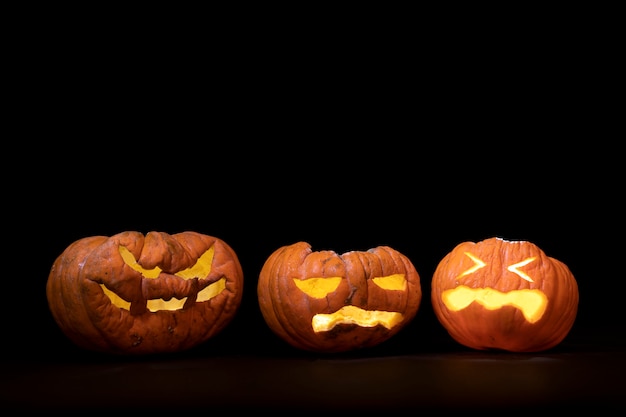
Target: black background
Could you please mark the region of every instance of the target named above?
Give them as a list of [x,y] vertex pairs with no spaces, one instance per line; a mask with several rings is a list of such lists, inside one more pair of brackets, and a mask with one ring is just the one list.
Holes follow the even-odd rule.
[[120,107],[81,111],[70,118],[81,121],[81,130],[71,126],[68,116],[50,121],[49,130],[72,137],[72,141],[57,141],[44,145],[46,158],[35,165],[37,175],[22,180],[10,210],[16,209],[17,237],[24,245],[11,248],[28,269],[11,281],[20,295],[10,299],[28,307],[32,327],[19,340],[37,342],[44,335],[49,344],[63,343],[46,307],[45,284],[52,263],[70,243],[87,236],[110,235],[129,230],[174,233],[191,230],[221,238],[237,252],[245,274],[244,300],[232,331],[240,335],[253,333],[261,339],[254,347],[260,349],[273,338],[263,329],[256,303],[256,279],[266,258],[281,246],[307,240],[314,250],[363,250],[388,244],[409,257],[420,274],[424,296],[412,335],[423,329],[439,329],[429,307],[430,279],[439,260],[459,243],[497,236],[510,240],[528,240],[568,265],[579,283],[580,309],[574,331],[621,325],[619,289],[621,280],[617,262],[621,258],[619,238],[624,229],[619,152],[590,137],[583,142],[546,137],[545,132],[558,132],[557,127],[575,124],[560,135],[601,135],[570,113],[551,115],[555,119],[526,120],[535,108],[481,115],[418,109],[412,114],[402,106],[361,110],[333,118],[344,106],[314,108],[307,115],[295,110],[279,115],[285,104],[272,111],[236,113],[210,109],[230,116],[187,119],[187,112],[167,106],[167,111],[156,109],[119,121]]
[[[201,409],[210,400],[214,409],[260,409],[385,410],[516,409],[622,407],[623,333],[620,261],[621,202],[616,193],[617,167],[599,160],[612,151],[583,147],[550,145],[548,140],[532,140],[534,129],[524,129],[504,140],[519,120],[486,141],[476,121],[452,137],[440,135],[432,124],[421,125],[417,120],[395,130],[390,122],[354,131],[333,124],[291,123],[292,130],[278,135],[262,120],[247,138],[216,132],[208,125],[196,132],[171,127],[157,138],[139,140],[119,133],[122,127],[82,139],[85,145],[57,146],[55,155],[27,192],[29,203],[17,233],[22,242],[11,249],[24,260],[10,272],[10,315],[5,318],[10,381],[6,400],[10,409],[81,410],[93,408],[161,410]],[[70,343],[54,323],[47,306],[45,285],[52,262],[70,243],[85,236],[110,235],[127,230],[177,232],[192,230],[222,238],[238,253],[245,275],[244,297],[236,317],[223,332],[190,352],[146,358],[115,358],[83,351]],[[394,338],[372,349],[340,355],[313,354],[296,351],[276,337],[264,323],[256,302],[256,281],[264,261],[276,248],[302,240],[311,243],[314,250],[363,250],[386,244],[409,256],[420,274],[424,297],[416,318]],[[434,316],[429,299],[430,279],[439,260],[460,242],[495,237],[533,241],[549,255],[566,263],[577,279],[580,293],[579,312],[573,328],[562,344],[548,353],[510,354],[473,352],[450,339]],[[196,387],[204,385],[225,387],[211,395]],[[381,383],[395,394],[385,391],[387,399],[376,398]],[[370,123],[359,116],[347,126]],[[39,391],[38,401],[29,401],[31,391]],[[169,388],[147,388],[156,381]],[[515,374],[515,383],[502,383]],[[349,139],[337,137],[340,129]]]
[[417,127],[410,133],[384,127],[362,139],[343,140],[326,138],[321,130],[300,138],[272,139],[269,131],[247,140],[226,138],[206,132],[203,139],[188,138],[192,133],[171,132],[172,138],[158,142],[116,138],[112,131],[103,139],[85,141],[89,151],[68,147],[66,156],[55,157],[53,166],[36,179],[36,188],[27,192],[35,199],[20,237],[27,239],[18,255],[26,257],[27,272],[16,277],[19,306],[28,306],[30,325],[20,340],[33,342],[27,346],[37,351],[42,338],[48,346],[65,345],[48,312],[45,288],[48,272],[55,258],[73,241],[87,236],[115,234],[126,230],[176,232],[191,230],[221,238],[237,252],[245,275],[244,296],[239,314],[232,325],[232,337],[255,335],[254,351],[273,344],[272,335],[265,330],[256,303],[256,280],[265,259],[281,246],[307,240],[315,250],[333,250],[340,253],[388,244],[409,257],[420,274],[424,297],[415,323],[403,335],[416,348],[428,341],[428,331],[438,332],[438,325],[430,310],[429,292],[431,276],[440,259],[462,241],[477,241],[495,236],[511,240],[529,240],[568,265],[578,281],[580,296],[579,312],[573,332],[621,325],[620,302],[615,290],[621,286],[619,271],[611,267],[621,257],[614,241],[623,226],[617,212],[623,205],[608,183],[616,181],[611,167],[599,161],[593,168],[587,160],[594,157],[590,149],[550,147],[525,135],[519,140],[443,139],[438,143],[401,137],[429,137]]
[[[10,233],[5,242],[3,345],[7,372],[2,400],[8,409],[150,409],[221,408],[353,410],[531,408],[622,407],[621,354],[624,348],[623,289],[623,157],[611,125],[617,112],[604,101],[605,80],[580,68],[573,48],[555,57],[546,53],[523,62],[513,53],[486,66],[467,44],[457,49],[467,53],[443,64],[436,52],[418,66],[391,53],[384,75],[364,65],[337,65],[342,55],[320,61],[305,59],[278,68],[260,54],[262,44],[248,45],[249,61],[229,65],[226,58],[212,71],[195,61],[186,64],[196,72],[171,74],[155,69],[162,61],[152,56],[154,66],[135,65],[143,59],[129,53],[112,61],[73,47],[59,55],[58,44],[41,40],[46,73],[30,69],[28,92],[16,98],[15,150],[5,155],[5,222]],[[110,235],[129,230],[174,233],[191,230],[221,238],[237,252],[245,275],[243,302],[233,322],[215,338],[187,353],[144,358],[114,358],[81,350],[70,343],[56,326],[48,309],[45,290],[48,273],[56,257],[74,241],[87,236]],[[424,297],[416,318],[393,339],[364,352],[328,356],[297,352],[273,335],[264,323],[256,302],[256,281],[264,261],[275,249],[299,241],[310,242],[314,250],[351,251],[389,245],[409,257],[420,274]],[[439,260],[459,243],[495,237],[530,241],[569,266],[578,282],[580,295],[578,318],[564,343],[550,352],[524,355],[474,352],[453,342],[435,319],[429,300],[430,280]],[[502,383],[521,362],[529,372],[509,389]],[[379,385],[393,380],[391,400],[371,400]],[[205,393],[191,400],[187,384],[208,386]],[[542,360],[560,363],[553,369]],[[459,396],[461,385],[469,394]]]

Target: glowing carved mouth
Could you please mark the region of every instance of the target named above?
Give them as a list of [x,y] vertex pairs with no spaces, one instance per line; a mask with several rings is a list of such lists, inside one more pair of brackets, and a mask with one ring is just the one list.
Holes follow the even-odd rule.
[[[153,312],[161,310],[170,310],[170,311],[182,309],[188,297],[186,297],[179,299],[172,297],[171,299],[167,300],[161,298],[157,299],[151,299],[147,300],[147,309]],[[221,279],[211,284],[197,293],[196,303],[207,301],[211,299],[225,289],[226,278],[221,278]],[[120,308],[130,311],[131,303],[125,300],[102,284],[100,285],[105,294],[113,304]]]
[[397,312],[373,311],[364,310],[355,306],[344,306],[339,310],[331,314],[316,314],[312,320],[312,327],[315,332],[329,331],[336,326],[342,324],[356,324],[362,327],[373,327],[377,325],[381,325],[389,329],[395,326],[403,320],[403,315]]
[[538,290],[532,290],[528,289],[520,290],[515,290],[505,293],[489,288],[473,289],[462,285],[453,289],[447,290],[442,293],[442,299],[447,308],[453,311],[458,311],[467,307],[474,301],[490,310],[494,310],[499,309],[505,306],[513,306],[519,309],[523,314],[526,320],[531,323],[535,323],[541,318],[545,311],[547,306],[547,298],[544,293]]
[[[202,254],[194,265],[184,270],[179,271],[174,275],[182,280],[199,279],[208,277],[211,271],[214,254],[214,248],[212,247]],[[118,250],[126,265],[138,272],[146,279],[154,280],[159,277],[162,271],[158,266],[151,269],[145,269],[139,264],[132,253],[125,246],[119,246]],[[179,298],[172,297],[167,299],[161,298],[147,299],[147,309],[153,312],[161,310],[170,310],[170,311],[182,309],[188,297]],[[225,289],[226,279],[223,277],[212,283],[197,293],[195,303],[204,302],[211,299]],[[112,303],[121,309],[130,310],[131,303],[125,300],[117,294],[109,289],[104,284],[100,284],[103,291]]]

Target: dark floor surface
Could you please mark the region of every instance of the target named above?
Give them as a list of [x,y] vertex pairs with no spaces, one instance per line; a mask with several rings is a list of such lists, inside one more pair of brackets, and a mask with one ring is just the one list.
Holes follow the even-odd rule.
[[358,352],[328,355],[299,352],[263,332],[251,335],[251,340],[234,340],[234,333],[226,331],[198,348],[174,354],[136,358],[115,357],[83,351],[68,343],[53,353],[42,346],[5,363],[0,390],[2,410],[22,412],[37,411],[90,412],[105,411],[182,413],[196,411],[209,416],[218,411],[269,411],[302,412],[319,410],[329,414],[364,413],[368,412],[385,414],[408,411],[448,412],[487,411],[499,412],[522,411],[603,411],[626,410],[626,344],[623,335],[613,335],[601,329],[575,329],[561,344],[548,351],[536,353],[485,352],[464,348],[439,331],[425,333],[423,340],[401,334],[379,346]]

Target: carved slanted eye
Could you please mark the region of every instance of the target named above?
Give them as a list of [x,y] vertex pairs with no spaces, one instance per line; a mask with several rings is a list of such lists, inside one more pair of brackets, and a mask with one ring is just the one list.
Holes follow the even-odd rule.
[[[390,247],[381,246],[367,251],[352,251],[339,255],[330,251],[313,252],[307,242],[299,242],[292,245],[279,248],[267,259],[260,273],[257,286],[258,302],[266,322],[274,332],[293,346],[306,350],[322,352],[339,352],[376,345],[389,338],[397,332],[414,317],[421,301],[420,277],[408,258]],[[328,274],[337,276],[320,277],[320,271],[333,271]],[[300,291],[293,291],[294,284]]]
[[405,274],[395,274],[383,277],[379,277],[373,278],[373,282],[381,288],[386,290],[393,291],[405,291],[407,288],[407,283]]
[[[188,268],[174,273],[177,276],[183,279],[206,278],[211,271],[215,248],[212,246],[201,255],[197,260],[195,264]],[[126,246],[119,246],[118,250],[125,263],[134,270],[142,274],[146,278],[152,279],[156,278],[161,274],[162,270],[157,266],[151,269],[146,269],[141,266]]]
[[[209,276],[211,271],[214,254],[214,247],[211,247],[199,257],[197,261],[193,266],[172,274],[184,280],[196,279],[203,279]],[[164,310],[175,311],[183,308],[189,297],[178,297],[172,296],[168,299],[160,298],[149,298],[146,302],[146,307],[149,311],[154,312]],[[132,253],[124,246],[119,246],[119,252],[126,265],[138,272],[145,278],[150,279],[157,279],[163,271],[157,266],[151,269],[146,269],[141,266],[134,257]],[[197,293],[195,297],[196,302],[204,302],[210,300],[224,290],[226,286],[226,279],[223,277],[218,280],[210,284]],[[114,305],[122,309],[131,311],[131,302],[124,299],[106,286],[105,284],[100,284],[103,291]]]
[[[293,280],[297,287],[306,294],[311,297],[320,299],[325,297],[330,293],[334,292],[340,284],[342,277],[321,277],[317,278],[308,278],[303,280],[295,278]],[[404,274],[395,274],[384,277],[377,277],[372,279],[373,282],[382,289],[389,290],[403,291],[406,290],[407,284]]]
[[[210,338],[228,324],[236,312],[242,299],[243,274],[237,255],[226,243],[217,238],[189,231],[171,235],[161,232],[150,232],[144,236],[138,232],[129,231],[110,236],[94,236],[81,239],[72,244],[55,260],[49,275],[46,290],[50,309],[61,330],[76,344],[87,349],[119,354],[146,354],[178,351],[188,349]],[[137,259],[153,267],[143,267]]]
[[293,281],[300,290],[311,297],[320,299],[325,297],[336,290],[342,279],[341,277],[330,277],[326,278],[323,277],[319,278],[310,278],[302,280],[294,278]]

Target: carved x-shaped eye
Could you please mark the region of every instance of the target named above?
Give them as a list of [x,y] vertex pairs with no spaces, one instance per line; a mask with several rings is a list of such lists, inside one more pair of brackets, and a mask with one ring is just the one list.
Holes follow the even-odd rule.
[[[532,278],[522,271],[518,269],[525,266],[536,259],[536,257],[529,257],[522,261],[507,267],[507,270],[517,275],[523,279],[529,282],[534,282]],[[465,276],[475,272],[480,269],[486,266],[486,263],[471,253],[469,252],[465,252],[465,255],[469,257],[475,264],[457,276],[458,278]]]
[[526,265],[535,260],[535,257],[530,257],[520,262],[507,267],[507,270],[516,274],[521,277],[521,278],[530,282],[534,282],[531,277],[522,271],[521,271],[517,269]]

